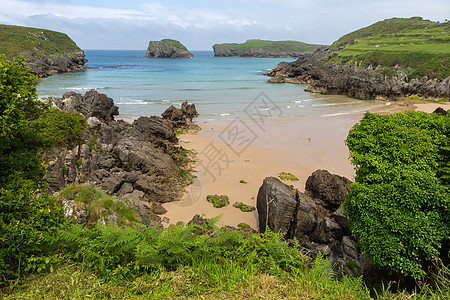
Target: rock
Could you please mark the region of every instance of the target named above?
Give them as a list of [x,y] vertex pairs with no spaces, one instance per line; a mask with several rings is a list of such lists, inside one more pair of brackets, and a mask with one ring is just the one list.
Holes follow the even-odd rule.
[[280,75],[277,75],[268,80],[269,83],[285,83],[286,81],[284,77]]
[[276,178],[270,177],[264,179],[263,184],[259,189],[257,202],[259,226],[260,232],[265,232],[266,226],[276,233],[283,233],[286,240],[297,239],[300,245],[300,249],[314,259],[320,251],[334,266],[348,274],[358,276],[368,269],[367,262],[356,245],[356,241],[351,236],[351,225],[349,220],[342,214],[341,203],[345,198],[345,194],[350,188],[350,181],[344,177],[332,174],[324,170],[316,170],[308,179],[306,185],[308,194],[294,191]]
[[438,114],[444,116],[445,116],[449,113],[442,108],[443,107],[439,107],[437,108],[433,111],[433,113]]
[[[118,108],[114,104],[113,100],[105,95],[92,90],[84,95],[72,92],[65,93],[62,98],[53,98],[56,107],[69,112],[80,113],[86,118],[89,127],[83,133],[81,139],[85,141],[81,146],[77,146],[54,148],[44,152],[47,169],[48,193],[55,193],[72,183],[87,183],[100,187],[109,193],[125,197],[133,201],[141,212],[142,218],[154,223],[161,219],[154,213],[161,214],[165,212],[160,203],[179,200],[185,179],[180,176],[178,163],[180,152],[184,150],[176,145],[178,141],[173,130],[177,124],[187,126],[192,122],[192,118],[198,115],[195,106],[183,103],[176,118],[168,113],[166,118],[155,116],[138,118],[131,124],[121,121],[114,120],[114,116],[118,114]],[[144,209],[148,215],[143,214]]]
[[259,220],[259,228],[260,232],[265,232],[267,225],[274,233],[287,233],[292,225],[297,205],[295,194],[284,184],[276,178],[272,177],[264,178],[263,184],[258,191],[257,200],[257,208]]
[[[309,84],[309,87],[304,91],[325,94],[345,95],[352,98],[367,99],[395,99],[400,97],[419,96],[425,99],[443,99],[450,98],[450,76],[442,80],[429,80],[426,76],[410,80],[405,76],[398,76],[388,77],[381,72],[381,68],[370,65],[367,69],[362,69],[359,65],[341,64],[327,64],[326,60],[330,55],[343,49],[343,47],[335,49],[330,49],[327,47],[318,48],[314,53],[304,55],[292,63],[282,62],[275,69],[264,74],[272,77],[279,76],[294,79],[285,81],[289,83]],[[279,82],[277,79],[271,82]]]
[[169,120],[173,122],[175,128],[181,128],[188,129],[191,127],[193,118],[198,116],[198,113],[196,109],[194,103],[189,105],[186,101],[182,103],[180,110],[172,105],[165,111],[161,115],[163,119]]
[[334,210],[338,208],[342,202],[346,199],[346,195],[350,190],[350,180],[344,177],[338,175],[334,175],[325,170],[317,170],[307,179],[306,184],[305,190],[311,194],[315,198],[321,199],[324,203],[325,208]]
[[157,202],[153,202],[152,205],[153,212],[158,215],[162,215],[166,213],[167,211],[162,205],[162,204]]
[[57,107],[63,110],[71,113],[75,112],[79,112],[86,118],[94,117],[102,121],[110,121],[114,120],[114,116],[119,114],[117,105],[115,107],[113,100],[105,95],[98,92],[94,90],[90,90],[84,95],[79,94],[74,92],[68,92],[63,94],[62,98],[51,98]]
[[25,58],[25,63],[31,70],[35,74],[41,77],[46,77],[58,73],[75,71],[84,69],[84,65],[87,61],[84,53],[69,36],[63,33],[44,29],[0,24],[2,43],[0,51],[0,55],[5,54],[7,59],[12,59],[21,56]]
[[160,41],[150,41],[146,52],[145,57],[158,58],[192,58],[195,56],[187,50],[187,48],[178,41],[169,39],[164,39]]

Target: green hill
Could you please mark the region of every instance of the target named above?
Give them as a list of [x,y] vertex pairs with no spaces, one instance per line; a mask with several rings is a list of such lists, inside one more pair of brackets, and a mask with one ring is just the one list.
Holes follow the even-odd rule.
[[309,44],[297,41],[273,41],[254,39],[252,39],[240,44],[236,43],[229,43],[217,44],[213,46],[215,56],[251,56],[264,57],[277,56],[294,57],[313,52],[320,47],[322,47],[322,45]]
[[328,59],[328,63],[360,63],[364,67],[370,65],[383,67],[386,75],[393,75],[397,73],[396,66],[400,66],[405,74],[410,78],[425,76],[442,80],[450,75],[450,32],[450,22],[442,23],[425,20],[419,17],[411,18],[395,18],[384,20],[345,35],[332,44],[330,48],[335,49],[341,47],[345,47],[344,49],[331,55]]
[[30,56],[59,56],[61,55],[68,56],[76,54],[82,51],[69,36],[63,33],[42,29],[0,24],[0,54],[5,54],[7,58],[13,58],[20,55],[25,57]]

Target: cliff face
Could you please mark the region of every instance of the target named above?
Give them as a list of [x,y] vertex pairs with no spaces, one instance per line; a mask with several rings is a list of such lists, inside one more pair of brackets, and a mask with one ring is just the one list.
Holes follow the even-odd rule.
[[326,46],[311,54],[305,56],[292,63],[281,62],[273,71],[264,74],[273,77],[269,82],[284,83],[309,84],[309,87],[304,91],[328,94],[345,95],[352,98],[365,99],[395,99],[399,97],[407,97],[416,96],[421,98],[442,99],[450,97],[450,76],[443,80],[434,79],[430,79],[426,76],[410,80],[405,76],[394,76],[390,77],[382,74],[381,67],[372,67],[371,65],[366,68],[362,68],[357,63],[353,64],[326,64],[327,57],[334,52],[339,50],[329,50]]
[[147,51],[144,57],[159,58],[192,58],[195,56],[189,52],[187,48],[178,41],[169,39],[164,39],[160,41],[150,41],[148,46]]
[[267,41],[254,39],[256,40],[247,40],[245,43],[241,44],[232,43],[218,44],[213,45],[213,49],[216,57],[272,57],[276,58],[283,57],[292,57],[296,58],[304,56],[307,53],[311,53],[321,46],[319,45],[315,45],[294,41]]
[[7,58],[12,59],[22,55],[25,59],[25,63],[31,68],[32,72],[41,77],[49,76],[56,73],[80,70],[84,69],[84,65],[87,61],[83,51],[66,34],[48,30],[34,28],[5,25],[0,25],[0,54],[4,54]]
[[385,20],[345,35],[329,47],[322,48],[291,63],[280,63],[273,71],[265,74],[274,77],[268,82],[279,83],[298,83],[311,85],[305,91],[327,94],[340,94],[355,98],[366,99],[394,99],[400,97],[413,97],[437,99],[450,98],[450,71],[447,67],[450,63],[450,41],[448,37],[450,30],[450,22],[444,23],[434,22],[417,17],[407,19],[395,18]]

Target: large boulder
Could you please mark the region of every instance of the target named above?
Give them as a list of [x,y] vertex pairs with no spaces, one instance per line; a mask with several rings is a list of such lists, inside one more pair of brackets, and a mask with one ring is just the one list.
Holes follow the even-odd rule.
[[291,226],[294,219],[294,215],[297,205],[295,194],[284,184],[279,179],[272,177],[264,178],[263,184],[259,190],[257,198],[257,205],[259,220],[259,226],[260,232],[265,232],[267,225],[274,233],[287,233]]
[[351,275],[361,275],[367,263],[356,246],[356,242],[351,235],[351,222],[342,214],[341,204],[350,188],[350,181],[344,177],[332,174],[324,170],[316,170],[308,179],[306,185],[307,194],[299,191],[294,191],[277,179],[272,177],[265,178],[259,190],[257,198],[257,206],[260,232],[264,232],[267,227],[277,233],[283,233],[286,240],[296,238],[299,242],[300,248],[314,259],[320,252],[332,262],[336,267]]
[[56,98],[52,97],[53,102],[56,106],[62,110],[73,113],[74,112],[79,112],[87,119],[90,117],[95,117],[102,121],[110,121],[114,120],[114,116],[119,114],[118,107],[114,104],[113,100],[106,95],[101,93],[99,93],[95,90],[91,90],[83,95],[78,93],[72,92],[68,92],[63,94],[62,98]]
[[175,128],[179,128],[188,129],[192,127],[192,119],[198,116],[198,113],[194,104],[188,104],[186,101],[182,103],[181,108],[177,108],[173,105],[169,107],[166,111],[161,114],[162,118],[166,120],[170,120],[174,125]]
[[337,209],[342,203],[346,199],[346,195],[350,190],[350,180],[342,176],[332,174],[326,170],[317,170],[307,179],[305,188],[306,192],[309,192],[313,198],[321,199],[325,208],[330,209]]

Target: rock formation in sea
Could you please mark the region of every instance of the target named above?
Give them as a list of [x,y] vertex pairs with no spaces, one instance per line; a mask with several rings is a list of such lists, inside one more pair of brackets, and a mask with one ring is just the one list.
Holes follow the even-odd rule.
[[164,39],[160,41],[150,41],[146,52],[145,57],[158,58],[192,58],[195,56],[190,52],[189,52],[187,48],[178,41],[170,39]]
[[82,70],[87,60],[84,53],[75,43],[70,37],[63,33],[42,29],[8,25],[0,25],[0,35],[2,38],[0,45],[0,54],[5,54],[8,59],[12,59],[22,55],[25,58],[25,62],[35,74],[41,77],[45,77],[58,73]]
[[66,93],[60,98],[51,98],[56,107],[65,111],[81,113],[86,119],[88,124],[82,136],[80,144],[72,149],[61,147],[50,149],[44,152],[44,159],[46,163],[48,187],[50,193],[58,192],[70,184],[81,183],[87,183],[99,187],[109,193],[129,199],[134,203],[144,220],[153,225],[158,225],[161,221],[159,215],[166,212],[161,203],[179,200],[185,183],[185,178],[180,175],[180,171],[187,167],[181,158],[190,153],[178,145],[178,140],[174,132],[175,128],[192,126],[192,118],[198,116],[194,104],[183,103],[181,109],[172,107],[164,113],[163,117],[156,116],[140,117],[131,124],[121,120],[114,120],[114,116],[118,115],[118,109],[111,98],[92,89],[84,95],[73,92]]
[[276,233],[282,233],[287,241],[296,238],[300,242],[300,247],[308,256],[315,258],[320,252],[332,262],[338,268],[349,274],[358,276],[363,273],[368,266],[367,260],[358,248],[355,240],[351,234],[351,222],[342,214],[341,205],[350,189],[350,180],[344,177],[332,174],[325,170],[317,170],[306,181],[305,194],[286,185],[276,178],[272,177],[265,178],[257,196],[257,206],[260,232],[265,232],[267,227]]
[[443,80],[431,79],[425,76],[415,79],[408,80],[407,76],[397,76],[389,77],[378,71],[382,68],[379,66],[374,68],[371,65],[364,69],[360,68],[359,64],[329,64],[325,61],[329,55],[340,50],[339,48],[331,50],[327,47],[322,47],[312,54],[306,55],[291,63],[285,62],[279,63],[277,67],[270,72],[264,74],[273,77],[269,82],[280,83],[310,84],[304,91],[325,94],[345,95],[352,98],[365,99],[395,99],[401,97],[410,97],[414,96],[422,98],[441,99],[446,99],[450,98],[450,76]]
[[230,43],[217,44],[213,45],[214,56],[219,57],[271,57],[275,58],[286,57],[292,57],[296,58],[301,57],[307,53],[311,53],[322,45],[317,45],[309,44],[297,41],[271,41],[254,39],[252,40],[247,40],[244,44]]

